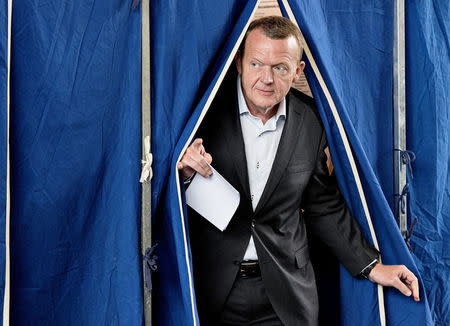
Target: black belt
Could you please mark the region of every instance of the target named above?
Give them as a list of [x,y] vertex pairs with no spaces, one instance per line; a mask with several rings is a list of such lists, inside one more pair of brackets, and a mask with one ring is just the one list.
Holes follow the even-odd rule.
[[260,276],[261,274],[260,267],[258,261],[242,261],[239,266],[238,277],[244,278],[255,277]]

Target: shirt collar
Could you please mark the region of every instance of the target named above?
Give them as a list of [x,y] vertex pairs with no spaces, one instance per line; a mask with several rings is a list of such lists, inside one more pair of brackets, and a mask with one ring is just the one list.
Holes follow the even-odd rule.
[[[238,102],[239,110],[239,114],[242,115],[246,113],[247,113],[253,116],[248,109],[243,93],[241,84],[241,80],[240,76],[238,76],[237,81]],[[278,109],[276,115],[273,117],[275,121],[276,123],[280,117],[286,118],[286,100],[284,96],[282,100],[279,104]]]

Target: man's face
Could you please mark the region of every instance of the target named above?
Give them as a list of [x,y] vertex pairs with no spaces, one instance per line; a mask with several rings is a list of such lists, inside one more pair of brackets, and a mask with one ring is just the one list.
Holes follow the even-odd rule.
[[255,110],[264,114],[277,105],[286,95],[294,82],[298,80],[300,74],[304,67],[304,62],[299,62],[299,56],[300,50],[295,38],[291,36],[285,39],[271,39],[264,35],[261,29],[255,29],[248,34],[245,45],[244,54],[238,54],[236,58],[237,70],[241,76],[241,80],[243,92],[249,110],[255,112]]

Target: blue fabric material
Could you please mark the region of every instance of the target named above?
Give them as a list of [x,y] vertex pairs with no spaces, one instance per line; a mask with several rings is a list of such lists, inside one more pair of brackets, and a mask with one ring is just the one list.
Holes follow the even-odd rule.
[[132,1],[110,0],[51,1],[27,0],[14,2],[13,25],[11,148],[12,154],[11,277],[11,322],[16,325],[143,325],[142,298],[142,260],[139,241],[140,213],[140,185],[139,181],[141,149],[140,66],[140,10],[131,10]]
[[0,89],[0,314],[3,315],[3,308],[5,281],[5,229],[6,207],[6,168],[7,146],[6,138],[7,128],[7,60],[8,54],[7,50],[8,30],[8,20],[7,1],[3,1],[0,5]]
[[196,309],[191,300],[190,280],[186,259],[190,260],[190,250],[185,245],[177,188],[176,173],[176,160],[194,127],[207,98],[211,91],[235,43],[255,5],[255,1],[238,1],[232,0],[216,2],[206,0],[185,2],[181,1],[169,3],[165,1],[152,1],[152,113],[152,150],[155,158],[152,202],[155,213],[155,236],[158,243],[159,270],[154,285],[156,321],[157,325],[193,325],[194,319],[198,320]]
[[[393,196],[392,191],[392,134],[383,130],[392,130],[392,28],[393,8],[390,1],[379,1],[363,4],[359,1],[290,1],[292,9],[309,45],[327,86],[335,103],[350,142],[364,190],[384,264],[404,264],[418,275],[418,270],[400,234],[391,210]],[[367,239],[371,239],[367,222],[358,196],[358,192],[344,150],[335,121],[320,86],[307,62],[307,76],[326,130],[337,177],[344,196]],[[365,325],[369,326],[379,323],[376,288],[372,283],[351,278],[346,271],[341,269],[341,325]],[[431,316],[426,298],[423,294],[419,304],[395,290],[384,288],[387,323],[391,325],[432,325]],[[422,295],[424,290],[421,282]]]
[[450,6],[450,1],[412,0],[406,2],[406,53],[407,143],[409,148],[415,152],[416,158],[413,164],[414,178],[409,177],[410,189],[409,201],[410,205],[409,215],[410,219],[419,218],[411,239],[411,246],[426,289],[429,302],[436,325],[450,325],[450,177]]
[[[13,43],[12,132],[12,221],[11,230],[12,262],[11,317],[13,325],[143,325],[141,257],[139,248],[140,184],[140,16],[136,1],[55,1],[24,0],[14,3]],[[188,275],[189,247],[185,245],[176,181],[176,159],[198,119],[208,96],[255,4],[255,0],[195,1],[158,1],[152,1],[152,151],[155,155],[152,203],[159,261],[154,304],[157,325],[192,325],[197,317],[189,286],[192,282]],[[391,212],[395,197],[392,190],[392,34],[393,8],[390,0],[377,0],[366,4],[356,0],[336,1],[290,1],[294,11],[337,106],[352,147],[385,263],[404,264],[417,273],[417,268],[400,235]],[[449,253],[449,123],[450,96],[449,5],[446,1],[407,1],[407,41],[408,147],[417,154],[413,180],[410,174],[410,216],[420,218],[412,242],[415,261],[421,274],[422,302],[416,303],[393,290],[385,290],[388,325],[432,325],[432,316],[438,325],[450,324]],[[308,66],[307,75],[328,135],[335,168],[344,195],[368,239],[370,234],[336,124],[315,76]],[[341,325],[374,325],[378,320],[376,287],[369,282],[353,279],[341,268]],[[0,12],[0,135],[6,134],[6,1],[2,1]],[[0,137],[0,301],[3,300],[4,274],[6,137]]]

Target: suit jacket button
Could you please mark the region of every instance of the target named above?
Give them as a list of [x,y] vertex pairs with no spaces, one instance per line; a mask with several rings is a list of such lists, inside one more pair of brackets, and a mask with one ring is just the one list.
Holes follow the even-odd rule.
[[253,218],[251,224],[252,228],[256,227],[255,226],[255,221]]

